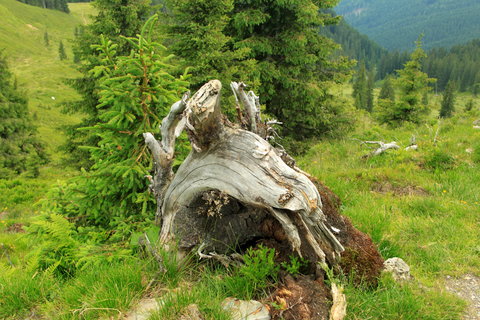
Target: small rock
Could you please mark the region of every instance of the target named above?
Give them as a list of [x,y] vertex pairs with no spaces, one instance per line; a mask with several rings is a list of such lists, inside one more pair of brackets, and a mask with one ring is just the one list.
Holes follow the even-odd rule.
[[473,149],[471,148],[467,148],[465,151],[470,154],[473,153]]
[[179,320],[204,320],[198,307],[196,304],[189,304],[185,309],[185,310],[180,317]]
[[125,320],[147,320],[152,314],[160,309],[160,303],[155,299],[150,298],[147,298],[140,300],[135,309],[130,312],[125,316]]
[[268,309],[261,303],[257,301],[253,300],[247,301],[241,300],[234,298],[226,298],[222,303],[223,309],[231,312],[232,316],[232,320],[270,320],[271,318]]
[[400,258],[394,257],[396,258],[391,258],[385,261],[384,264],[384,272],[389,272],[391,273],[393,277],[397,282],[408,281],[412,279],[412,277],[410,274],[410,268],[405,262],[405,261]]

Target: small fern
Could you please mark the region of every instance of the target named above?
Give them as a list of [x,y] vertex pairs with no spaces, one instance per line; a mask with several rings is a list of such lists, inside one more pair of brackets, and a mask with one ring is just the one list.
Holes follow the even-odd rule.
[[88,267],[98,267],[103,264],[109,264],[122,261],[136,259],[132,254],[132,249],[128,246],[120,243],[110,244],[99,244],[99,240],[104,237],[90,230],[87,234],[79,233],[74,224],[70,222],[64,217],[60,215],[52,213],[47,213],[39,216],[27,229],[28,235],[36,246],[28,256],[27,266],[29,271],[43,271],[64,278],[74,276],[78,269],[84,269]]
[[58,214],[42,214],[27,228],[28,234],[37,245],[31,254],[28,255],[29,261],[29,267],[34,270],[47,270],[57,276],[67,277],[75,275],[77,256],[82,243],[76,238],[77,234],[73,224]]

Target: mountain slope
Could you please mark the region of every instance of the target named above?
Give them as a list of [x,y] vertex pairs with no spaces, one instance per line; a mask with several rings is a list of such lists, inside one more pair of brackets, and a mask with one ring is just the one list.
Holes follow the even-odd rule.
[[476,0],[348,0],[342,0],[335,9],[337,13],[343,15],[348,23],[380,44],[388,49],[411,50],[414,46],[414,42],[421,33],[425,33],[424,42],[424,47],[428,49],[435,47],[448,47],[456,44],[460,44],[476,38],[480,38],[480,1]]
[[[77,73],[71,60],[70,41],[73,37],[75,27],[86,22],[86,17],[91,10],[90,4],[69,4],[72,14],[68,14],[54,10],[45,9],[24,4],[15,0],[0,0],[0,49],[4,51],[11,69],[17,77],[19,88],[25,91],[29,99],[29,108],[39,129],[40,138],[46,142],[49,153],[54,156],[57,147],[62,143],[63,139],[58,129],[59,126],[77,121],[75,117],[62,114],[56,104],[77,98],[76,92],[64,83],[65,79],[75,77]],[[61,40],[67,49],[68,60],[60,61],[58,57],[58,47]],[[44,31],[48,32],[50,45],[46,47],[44,41]]]
[[321,29],[322,34],[334,40],[334,41],[342,46],[340,53],[358,61],[364,61],[369,69],[380,62],[381,57],[387,53],[387,50],[378,45],[378,44],[365,35],[360,33],[346,22],[342,19],[339,24],[327,26]]

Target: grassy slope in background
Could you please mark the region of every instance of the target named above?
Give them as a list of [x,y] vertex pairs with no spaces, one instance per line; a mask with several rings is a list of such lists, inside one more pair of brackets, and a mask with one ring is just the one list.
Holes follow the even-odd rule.
[[[76,117],[62,114],[57,106],[59,103],[77,98],[76,92],[64,83],[65,79],[78,76],[72,61],[72,55],[70,41],[74,36],[75,27],[86,23],[89,16],[93,11],[89,3],[79,3],[69,4],[73,13],[67,14],[59,11],[46,9],[27,5],[14,0],[0,0],[0,15],[2,19],[0,26],[0,48],[4,49],[11,69],[16,76],[20,89],[24,89],[29,98],[29,107],[39,131],[41,139],[46,143],[48,151],[53,160],[57,160],[59,156],[56,149],[64,141],[62,134],[58,128],[63,125],[72,123],[76,121]],[[60,61],[58,54],[59,41],[62,40],[66,48],[68,59],[64,61]],[[48,32],[50,43],[49,47],[44,46],[44,32]]]

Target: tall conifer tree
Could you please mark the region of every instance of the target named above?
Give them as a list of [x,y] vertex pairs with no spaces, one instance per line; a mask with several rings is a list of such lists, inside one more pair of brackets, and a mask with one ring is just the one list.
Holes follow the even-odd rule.
[[234,48],[232,38],[225,33],[225,28],[231,22],[234,0],[169,0],[168,5],[172,9],[173,14],[167,27],[167,32],[170,36],[168,45],[175,55],[181,58],[180,70],[189,67],[188,71],[192,76],[190,80],[192,91],[196,90],[211,79],[218,79],[222,81],[223,87],[228,88],[230,81],[241,80],[251,85],[255,84],[257,80],[252,74],[255,70],[255,61],[245,61],[249,50]]
[[60,41],[59,46],[58,53],[59,51],[59,59],[62,60],[66,60],[67,58],[67,57],[64,45],[63,46],[63,41]]
[[353,85],[353,97],[355,102],[355,106],[359,109],[367,109],[367,93],[368,89],[367,82],[367,76],[365,64],[362,60],[357,71]]
[[194,81],[198,86],[208,74],[199,74],[209,72],[225,81],[240,80],[256,85],[258,78],[261,85],[256,91],[260,94],[261,103],[266,104],[266,111],[284,123],[284,132],[298,139],[313,137],[344,129],[348,121],[343,112],[344,102],[333,98],[332,87],[337,83],[345,81],[352,65],[346,58],[333,58],[333,51],[339,47],[333,41],[319,34],[319,30],[323,26],[337,23],[339,18],[333,17],[323,10],[333,7],[337,1],[301,0],[288,1],[276,0],[266,2],[262,0],[241,1],[237,0],[203,0],[199,2],[190,0],[171,0],[176,28],[172,40],[176,54],[181,56],[193,67]]
[[285,1],[281,0],[266,1],[262,0],[241,1],[235,0],[232,18],[226,31],[233,39],[236,47],[249,50],[249,57],[257,61],[261,85],[259,92],[261,101],[266,104],[266,111],[284,123],[284,132],[296,139],[310,138],[332,133],[337,130],[342,131],[348,121],[343,109],[344,102],[334,98],[332,87],[334,83],[346,81],[346,76],[353,64],[345,58],[334,58],[333,53],[339,46],[332,40],[318,33],[321,27],[338,23],[340,17],[334,17],[325,11],[334,7],[338,1],[304,0]]
[[367,83],[366,100],[367,98],[366,105],[366,109],[368,112],[372,112],[374,104],[374,89],[375,77],[375,73],[373,69],[371,69],[367,74]]

